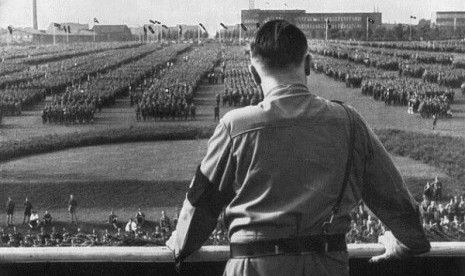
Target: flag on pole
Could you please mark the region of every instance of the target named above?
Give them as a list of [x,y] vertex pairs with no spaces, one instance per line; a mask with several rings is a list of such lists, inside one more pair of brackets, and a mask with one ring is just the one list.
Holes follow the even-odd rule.
[[331,23],[329,19],[330,18],[326,19],[326,24],[328,29],[331,29]]
[[94,23],[100,24],[99,23],[98,19],[94,17]]
[[67,28],[66,26],[63,26],[63,31],[64,29],[65,33],[68,33]]
[[161,24],[161,22],[152,20],[150,20],[150,23],[157,25],[155,24]]
[[155,32],[152,27],[152,26],[149,25],[148,28],[153,35]]
[[67,29],[68,33],[71,33],[71,29],[70,26],[67,26]]
[[410,16],[411,19],[417,19],[416,16]]
[[199,25],[206,33],[207,31],[205,27],[202,23],[199,23]]
[[374,24],[375,23],[374,19],[370,18],[371,17],[368,17],[368,21],[369,23]]
[[179,35],[182,36],[182,30],[183,32],[182,27],[181,25],[180,25],[178,26],[179,30]]
[[240,25],[243,30],[246,31],[248,30],[246,26],[242,23]]
[[163,28],[165,29],[169,29],[166,25],[162,25]]
[[57,28],[61,29],[61,25],[57,23],[54,23],[54,27]]
[[220,23],[220,26],[224,28],[225,29],[229,29],[222,23]]
[[13,32],[13,27],[12,26],[8,26],[7,28],[10,34],[11,36]]

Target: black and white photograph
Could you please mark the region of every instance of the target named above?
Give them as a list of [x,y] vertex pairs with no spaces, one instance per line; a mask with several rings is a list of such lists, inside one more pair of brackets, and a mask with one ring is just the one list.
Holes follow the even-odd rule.
[[0,275],[204,275],[245,276],[396,275],[465,275],[465,2],[461,0],[371,0],[331,1],[280,0],[0,0],[0,205]]

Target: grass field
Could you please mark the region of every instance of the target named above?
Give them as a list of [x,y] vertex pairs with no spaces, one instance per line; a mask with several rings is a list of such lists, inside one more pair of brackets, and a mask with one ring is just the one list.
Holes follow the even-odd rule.
[[[173,214],[176,207],[181,204],[190,179],[198,163],[204,155],[206,147],[206,140],[201,140],[136,143],[128,143],[113,145],[101,145],[84,148],[75,148],[22,158],[16,155],[12,161],[0,163],[0,202],[5,202],[8,195],[13,196],[18,206],[17,219],[21,216],[22,208],[21,204],[25,196],[31,196],[34,205],[41,212],[47,208],[61,225],[67,225],[68,217],[66,206],[69,194],[74,193],[79,203],[79,215],[85,221],[80,225],[90,232],[91,228],[103,228],[110,209],[114,208],[120,218],[126,220],[135,214],[138,207],[143,208],[151,222],[146,226],[152,231],[154,226],[153,221],[159,217],[161,209],[167,209],[169,215]],[[194,121],[156,122],[137,123],[133,109],[129,107],[128,99],[120,99],[114,107],[105,109],[97,115],[96,125],[69,126],[42,125],[39,115],[41,106],[32,107],[21,117],[4,117],[4,124],[0,129],[0,150],[14,149],[28,143],[54,141],[61,141],[59,137],[89,137],[89,143],[107,143],[112,140],[105,136],[121,132],[128,133],[150,133],[161,129],[181,131],[185,129],[200,127],[211,129],[217,123],[212,120],[214,97],[217,90],[222,91],[222,86],[204,85],[197,95],[198,119]],[[309,87],[312,92],[324,98],[341,100],[355,107],[366,119],[371,126],[378,129],[391,128],[413,131],[429,134],[434,133],[461,137],[465,137],[465,100],[460,94],[453,106],[454,119],[439,121],[437,130],[431,130],[432,121],[422,119],[416,115],[407,115],[406,108],[396,107],[385,107],[383,102],[376,102],[368,97],[363,97],[358,89],[348,89],[342,84],[320,75],[312,74],[309,80]],[[418,198],[426,181],[438,175],[448,183],[450,179],[439,170],[408,158],[395,157],[395,161],[411,190]],[[66,148],[66,145],[52,143],[43,151],[51,151]],[[457,191],[445,185],[446,194]],[[0,224],[5,224],[5,216],[0,216]],[[221,114],[226,112],[231,108],[221,108]],[[129,137],[123,142],[131,142]]]
[[[67,201],[70,194],[74,194],[79,204],[79,215],[86,220],[81,226],[86,228],[103,228],[110,209],[114,209],[121,219],[126,220],[134,215],[140,206],[152,222],[158,218],[162,209],[173,215],[176,207],[181,205],[190,180],[206,149],[207,140],[199,140],[132,143],[86,147],[33,156],[1,164],[0,201],[6,201],[6,196],[11,195],[19,204],[27,195],[40,213],[47,209],[53,214],[55,219],[65,225],[68,220]],[[437,175],[447,183],[448,177],[435,168],[407,158],[394,157],[395,162],[412,191],[418,194],[423,188],[424,183]],[[5,223],[5,218],[0,216],[0,224]],[[451,194],[446,185],[445,194]]]

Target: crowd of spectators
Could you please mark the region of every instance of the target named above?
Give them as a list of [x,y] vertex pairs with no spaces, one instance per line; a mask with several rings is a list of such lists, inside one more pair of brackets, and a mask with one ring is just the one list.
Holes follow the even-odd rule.
[[[7,229],[0,229],[0,246],[22,246],[26,247],[55,246],[142,246],[146,245],[163,246],[176,228],[179,214],[176,210],[172,218],[168,217],[165,211],[161,211],[161,215],[158,220],[149,222],[143,210],[139,208],[133,217],[126,220],[120,219],[113,209],[109,214],[104,227],[87,232],[83,228],[79,227],[75,231],[57,228],[57,222],[52,220],[52,215],[46,210],[41,219],[27,197],[23,204],[24,208],[23,225],[28,225],[27,233],[21,233],[17,228],[14,222],[15,203],[10,197],[6,203],[7,219]],[[419,208],[423,222],[423,226],[428,237],[432,241],[465,241],[465,200],[463,196],[454,196],[447,202],[443,201],[442,183],[437,177],[432,181],[427,182],[424,190],[423,201],[419,204]],[[346,236],[347,243],[377,243],[379,236],[384,234],[387,228],[362,202],[350,213],[351,219],[350,228]],[[216,227],[207,242],[208,245],[228,245],[228,228],[224,220],[224,213],[221,213]],[[78,226],[84,222],[78,221],[76,213],[77,207],[77,200],[71,195],[68,204],[68,210],[71,216],[71,222]],[[59,225],[65,225],[61,221]]]
[[[156,221],[148,221],[146,215],[140,207],[135,214],[126,221],[119,218],[115,211],[111,210],[107,218],[102,218],[105,223],[97,229],[87,232],[83,228],[85,221],[77,219],[77,199],[71,194],[68,203],[68,210],[71,220],[70,224],[53,220],[51,213],[47,210],[40,216],[27,196],[23,204],[24,213],[22,225],[15,224],[15,211],[17,207],[13,199],[9,197],[6,203],[7,222],[5,228],[0,228],[0,246],[21,247],[66,246],[135,246],[154,245],[163,246],[176,228],[179,214],[176,210],[172,218],[168,217],[165,211],[161,210],[161,215]],[[223,215],[218,221],[218,225],[211,235],[207,244],[214,245],[227,244],[227,229],[224,222]],[[22,231],[18,228],[27,229]],[[77,227],[69,227],[74,225]]]

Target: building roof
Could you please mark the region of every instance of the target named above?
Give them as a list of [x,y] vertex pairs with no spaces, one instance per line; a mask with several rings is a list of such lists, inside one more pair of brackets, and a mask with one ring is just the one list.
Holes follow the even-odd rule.
[[131,34],[131,32],[127,25],[95,25],[93,28],[94,31],[98,34],[102,34],[127,33]]
[[439,11],[436,13],[441,14],[465,14],[465,11]]

